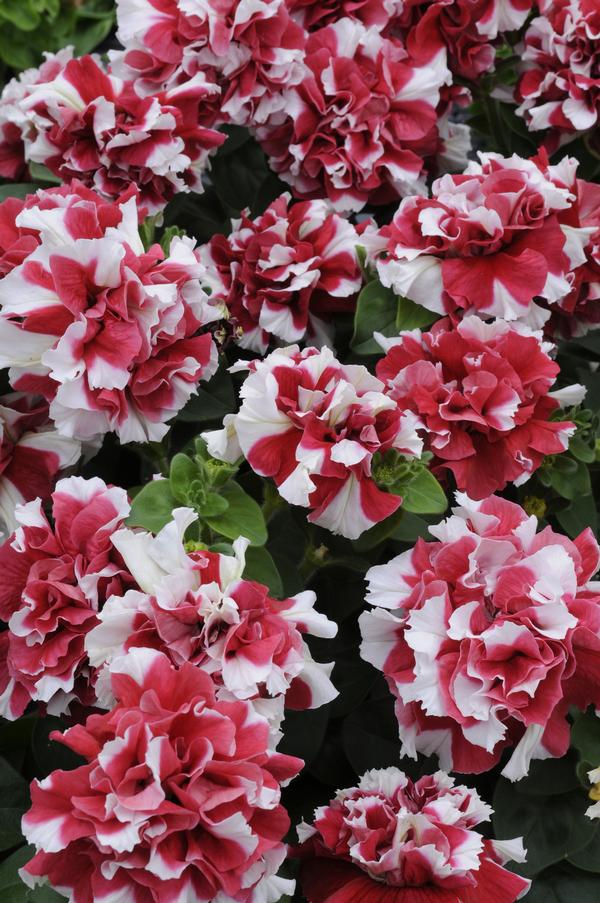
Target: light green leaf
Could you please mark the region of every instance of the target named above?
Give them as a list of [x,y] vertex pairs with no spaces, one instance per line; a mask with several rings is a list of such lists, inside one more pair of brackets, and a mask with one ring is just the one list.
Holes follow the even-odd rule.
[[157,532],[172,519],[172,510],[179,505],[171,491],[169,480],[163,479],[150,482],[143,487],[133,500],[130,514],[127,520],[128,526],[140,526],[151,532]]
[[445,512],[449,503],[445,493],[438,481],[428,469],[422,468],[406,483],[401,486],[399,491],[403,499],[402,506],[405,510],[414,514],[441,514]]
[[215,517],[208,517],[203,519],[213,531],[230,539],[234,539],[241,535],[249,539],[252,545],[261,546],[266,542],[267,536],[266,526],[261,508],[237,483],[231,481],[222,487],[220,491],[221,496],[227,500],[229,507],[223,514]]

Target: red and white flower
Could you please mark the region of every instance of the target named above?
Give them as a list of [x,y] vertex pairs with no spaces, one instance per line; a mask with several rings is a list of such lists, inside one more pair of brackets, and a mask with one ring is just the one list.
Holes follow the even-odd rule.
[[61,471],[76,464],[80,457],[81,451],[80,443],[70,438],[59,435],[50,421],[47,403],[41,399],[16,393],[0,397],[0,525],[9,535],[16,528],[15,507],[37,497],[46,500],[50,494],[56,478]]
[[420,187],[425,158],[435,153],[439,144],[437,108],[441,87],[450,80],[444,48],[423,43],[420,48],[406,47],[397,39],[383,37],[376,27],[368,28],[356,20],[345,18],[310,35],[307,43],[305,76],[299,85],[284,90],[284,110],[257,131],[257,137],[269,156],[271,168],[292,186],[295,195],[304,198],[328,198],[338,210],[360,210],[367,202],[378,203],[387,202]]
[[403,755],[438,753],[442,769],[479,773],[495,766],[504,748],[515,747],[503,774],[515,781],[526,775],[532,759],[564,756],[570,744],[570,729],[566,717],[570,705],[585,710],[589,704],[600,705],[600,584],[589,581],[598,569],[600,549],[589,527],[573,541],[547,527],[536,534],[537,520],[515,504],[496,496],[476,503],[459,493],[453,515],[430,530],[437,542],[418,541],[414,548],[369,571],[368,601],[378,608],[361,616],[362,657],[383,671],[395,697]]
[[126,51],[111,54],[113,66],[135,82],[137,90],[153,95],[164,86],[182,85],[199,73],[217,93],[218,103],[214,103],[216,120],[244,125],[260,121],[283,108],[282,88],[298,83],[302,79],[305,30],[292,20],[284,0],[227,0],[223,3],[216,0],[117,0],[118,36]]
[[524,70],[516,89],[515,96],[520,105],[516,112],[524,117],[530,130],[552,129],[552,144],[557,144],[567,136],[594,128],[597,124],[600,106],[600,10],[595,0],[538,0],[540,15],[532,20],[526,32],[521,55]]
[[99,478],[70,477],[59,481],[52,496],[52,524],[46,518],[39,499],[16,508],[17,529],[12,540],[0,546],[0,567],[3,577],[0,599],[0,618],[8,622],[9,629],[0,635],[0,714],[11,719],[19,717],[32,699],[44,703],[52,714],[64,712],[75,697],[88,704],[95,701],[84,645],[85,635],[97,622],[97,614],[107,597],[136,584],[111,542],[112,534],[121,527],[129,512],[129,505],[125,491],[117,487],[109,487]]
[[425,446],[434,454],[433,469],[453,473],[458,489],[465,490],[472,499],[483,499],[510,483],[522,484],[539,467],[545,456],[565,452],[576,427],[573,422],[550,419],[563,402],[580,403],[586,390],[577,384],[552,394],[551,390],[560,369],[549,355],[554,346],[542,341],[541,334],[501,320],[486,323],[476,316],[467,316],[454,329],[448,319],[439,320],[427,333],[415,330],[402,333],[398,338],[379,339],[388,354],[377,363],[377,376],[386,383],[388,393],[402,409],[413,411],[426,430]]
[[326,315],[337,310],[351,310],[357,293],[362,285],[362,274],[356,249],[360,242],[358,230],[345,219],[334,213],[326,201],[309,201],[290,204],[290,194],[283,194],[260,216],[252,220],[248,211],[244,211],[240,220],[232,222],[233,230],[229,236],[216,235],[200,249],[200,256],[207,269],[207,284],[211,289],[211,301],[218,300],[228,307],[230,316],[242,333],[237,342],[243,347],[265,354],[272,337],[287,343],[303,340],[308,334],[326,334],[326,325],[317,314]]
[[500,34],[521,28],[534,5],[533,0],[437,0],[433,2],[420,0],[401,0],[400,7],[391,23],[392,30],[406,35],[415,29],[417,34],[423,33],[425,22],[430,27],[434,26],[440,41],[447,50],[449,68],[453,74],[463,79],[473,80],[494,69],[496,53],[494,43]]
[[548,334],[568,338],[579,336],[600,325],[600,186],[577,178],[572,188],[577,197],[576,203],[561,218],[572,225],[585,228],[588,232],[588,241],[584,249],[585,261],[570,274],[571,289],[568,293],[551,306],[551,315],[544,328]]
[[527,893],[531,882],[502,867],[508,860],[525,861],[522,839],[496,841],[485,839],[474,828],[482,822],[489,821],[492,811],[476,792],[463,785],[455,786],[454,779],[441,771],[413,782],[398,768],[366,771],[355,788],[340,790],[329,804],[315,810],[313,825],[301,824],[298,829],[301,846],[295,852],[302,860],[300,879],[303,892],[309,903],[348,903],[360,899],[370,903],[480,903],[487,899],[499,903],[513,903]]
[[217,351],[211,335],[201,328],[222,315],[219,307],[210,303],[200,283],[204,270],[189,238],[173,238],[168,258],[157,244],[145,252],[138,230],[138,214],[135,195],[116,205],[95,205],[76,190],[72,197],[59,191],[38,194],[36,207],[27,202],[15,220],[20,233],[35,247],[28,253],[18,247],[20,261],[0,282],[0,365],[10,367],[11,386],[19,390],[43,393],[50,402],[50,414],[60,434],[88,441],[114,430],[123,442],[158,440],[168,431],[167,421],[182,408],[203,378],[210,378],[217,366]]
[[507,159],[495,153],[479,153],[479,162],[470,162],[462,175],[445,175],[433,183],[432,198],[408,197],[402,201],[391,224],[381,228],[379,253],[375,252],[378,273],[384,285],[437,313],[449,313],[458,310],[472,311],[509,320],[528,317],[539,326],[549,314],[540,311],[533,299],[540,298],[548,302],[558,301],[571,291],[571,272],[586,261],[584,250],[591,230],[569,224],[567,214],[577,198],[572,189],[577,161],[565,157],[557,166],[550,166],[542,159],[527,160],[514,155]]
[[110,597],[99,615],[99,623],[86,638],[86,646],[91,666],[110,668],[111,662],[134,647],[160,648],[177,667],[189,661],[213,676],[219,698],[223,689],[226,698],[247,699],[266,699],[284,696],[289,708],[315,708],[330,701],[338,695],[329,678],[333,665],[314,662],[303,638],[304,633],[330,638],[336,634],[337,625],[312,609],[317,597],[309,590],[282,601],[271,598],[267,588],[256,582],[242,579],[247,541],[239,538],[234,544],[234,556],[202,551],[186,554],[182,543],[185,530],[197,517],[190,509],[175,509],[175,519],[156,536],[124,529],[114,534],[112,540],[141,589]]
[[246,701],[216,702],[211,677],[187,662],[178,670],[157,650],[134,649],[111,668],[112,689],[118,704],[109,714],[94,715],[56,738],[85,758],[87,763],[71,771],[57,771],[31,786],[32,806],[23,819],[23,832],[38,851],[20,872],[29,887],[48,882],[75,903],[108,903],[117,899],[161,903],[236,901],[240,903],[267,903],[293,892],[294,883],[275,875],[286,853],[282,841],[290,821],[280,801],[281,787],[299,772],[301,760],[273,752],[269,747],[269,725]]
[[373,455],[395,449],[408,457],[419,457],[423,444],[415,429],[415,418],[410,412],[404,413],[384,391],[384,384],[359,365],[341,365],[328,348],[299,350],[296,345],[273,352],[264,359],[250,362],[250,373],[240,391],[242,403],[239,413],[226,417],[224,430],[204,434],[211,454],[223,460],[236,460],[242,453],[252,468],[262,476],[273,478],[281,494],[288,502],[310,508],[309,521],[352,539],[397,510],[401,503],[400,497],[381,491],[374,482],[371,471]]
[[25,154],[24,134],[28,131],[27,115],[22,103],[37,83],[43,83],[54,79],[72,58],[73,48],[68,46],[57,53],[44,53],[44,61],[39,67],[25,70],[6,84],[0,96],[0,176],[11,181],[25,181],[28,176],[28,170]]
[[381,30],[387,27],[402,11],[405,4],[403,0],[326,0],[322,2],[315,0],[288,0],[288,7],[294,19],[300,23],[304,28],[311,32],[333,24],[343,18],[354,19],[361,22],[367,27],[374,26]]
[[67,60],[60,72],[47,73],[48,80],[28,84],[24,96],[14,102],[23,118],[22,127],[25,161],[43,164],[63,180],[77,178],[109,198],[117,198],[133,184],[138,187],[142,204],[152,213],[159,212],[175,194],[191,190],[202,192],[202,172],[206,169],[210,152],[224,142],[225,136],[203,123],[203,104],[218,92],[218,87],[209,83],[200,72],[183,84],[144,98],[137,95],[134,82],[124,81],[105,71],[94,56]]

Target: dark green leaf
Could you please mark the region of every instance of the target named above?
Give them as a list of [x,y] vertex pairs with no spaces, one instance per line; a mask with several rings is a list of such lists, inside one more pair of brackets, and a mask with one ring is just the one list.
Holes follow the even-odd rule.
[[56,731],[63,732],[66,726],[63,719],[52,716],[46,716],[37,720],[32,739],[32,751],[37,767],[40,776],[46,776],[54,770],[71,770],[83,764],[83,759],[66,746],[50,738],[50,734]]
[[400,742],[398,734],[398,726],[393,709],[393,702],[391,694],[389,700],[375,701],[369,700],[358,707],[344,720],[342,739],[345,753],[358,775],[371,768],[382,768],[398,764],[400,755]]
[[550,472],[551,485],[559,495],[570,500],[591,494],[591,483],[588,468],[583,462],[572,459],[565,455],[557,458]]
[[241,535],[249,539],[252,545],[261,546],[267,541],[267,531],[262,511],[258,503],[247,494],[237,483],[231,481],[221,488],[220,493],[229,503],[229,508],[221,515],[204,519],[208,526],[217,533],[230,539],[234,539]]
[[439,319],[439,315],[427,309],[407,298],[399,297],[397,301],[396,330],[397,334],[401,331],[427,327]]
[[398,300],[393,291],[385,287],[376,279],[363,288],[358,297],[354,320],[354,333],[351,340],[351,348],[357,353],[362,355],[383,353],[373,336],[374,331],[388,337],[398,334],[396,322],[398,310]]
[[569,440],[569,452],[577,459],[585,463],[593,463],[595,460],[595,448],[585,441],[577,433]]
[[600,719],[595,713],[592,707],[585,713],[578,713],[575,718],[571,733],[571,744],[578,752],[582,760],[593,764],[593,768],[600,766]]
[[244,573],[245,578],[262,584],[268,587],[272,595],[277,598],[282,598],[284,594],[282,581],[274,561],[272,557],[266,549],[261,547],[249,547],[246,552],[246,565]]
[[132,501],[131,512],[127,520],[128,526],[140,526],[151,532],[157,532],[172,519],[172,510],[179,505],[171,492],[169,479],[152,480],[142,488]]
[[560,525],[568,534],[572,538],[576,538],[586,527],[591,527],[595,533],[598,527],[598,520],[596,507],[594,499],[592,495],[584,495],[576,498],[565,508],[557,511],[555,515]]
[[554,867],[535,879],[529,892],[523,899],[523,903],[597,903],[600,899],[600,877],[584,874],[580,872]]
[[567,793],[543,796],[521,793],[518,784],[512,784],[504,778],[500,778],[495,789],[493,805],[495,811],[494,820],[495,837],[505,839],[522,836],[527,853],[527,862],[514,868],[526,877],[533,877],[549,866],[567,858],[588,844],[592,839],[596,826],[585,814],[589,801],[584,790],[580,789]]
[[236,399],[231,378],[226,369],[222,366],[208,383],[202,385],[179,414],[177,419],[186,422],[205,422],[215,420],[222,421],[225,415],[234,411],[236,407]]
[[4,902],[5,894],[13,888],[22,888],[26,890],[18,874],[18,870],[28,862],[36,852],[34,846],[22,846],[0,863],[0,899]]

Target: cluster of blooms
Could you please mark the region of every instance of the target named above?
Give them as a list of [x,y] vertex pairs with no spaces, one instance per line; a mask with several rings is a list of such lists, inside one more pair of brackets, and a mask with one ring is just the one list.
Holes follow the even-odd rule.
[[43,164],[65,181],[75,177],[109,198],[116,199],[133,184],[139,186],[141,203],[152,213],[160,211],[175,194],[182,191],[202,191],[201,173],[207,166],[209,153],[225,141],[225,136],[206,123],[204,108],[216,91],[200,73],[183,84],[147,97],[138,96],[134,82],[122,80],[107,72],[96,57],[86,56],[79,59],[49,58],[39,71],[27,72],[4,89],[0,115],[5,122],[0,150],[0,174],[9,177],[19,168],[18,155],[22,153],[20,167],[33,163]]
[[[186,553],[183,538],[186,528],[197,519],[191,508],[174,510],[174,519],[157,535],[122,528],[112,535],[112,541],[139,588],[110,597],[98,617],[100,623],[86,637],[86,648],[91,666],[101,669],[97,694],[109,705],[101,689],[112,670],[112,662],[134,647],[158,648],[178,668],[188,661],[213,676],[218,698],[256,700],[261,711],[273,710],[275,719],[282,717],[284,696],[286,707],[295,709],[316,708],[338,695],[329,678],[333,665],[314,663],[302,634],[332,638],[338,626],[314,610],[315,594],[308,590],[282,602],[269,597],[266,586],[242,579],[247,540],[236,540],[234,556],[202,551]],[[281,706],[261,706],[261,700],[272,699]]]
[[572,705],[584,710],[589,704],[600,705],[600,685],[596,669],[587,666],[600,653],[600,598],[597,585],[590,581],[600,562],[600,548],[589,528],[573,541],[547,527],[536,534],[537,520],[515,504],[495,496],[478,503],[459,493],[453,515],[430,530],[437,542],[418,541],[414,548],[369,571],[368,601],[378,607],[360,616],[363,657],[384,672],[395,697],[403,754],[438,752],[441,767],[462,772],[482,772],[496,765],[504,748],[516,747],[502,774],[515,781],[527,775],[531,759],[565,755],[571,734],[565,716]]
[[31,887],[47,879],[74,903],[102,903],[119,899],[152,903],[180,903],[184,900],[265,903],[293,891],[293,883],[275,876],[286,852],[282,839],[289,827],[289,817],[280,802],[281,786],[297,774],[303,762],[269,749],[269,724],[246,701],[216,701],[211,677],[189,662],[176,669],[161,651],[139,648],[112,664],[110,679],[116,706],[107,714],[89,716],[85,725],[77,725],[56,738],[85,758],[87,763],[71,771],[56,771],[42,781],[32,783],[32,807],[23,820],[23,832],[38,851],[20,873]]
[[461,785],[455,786],[454,779],[441,771],[414,782],[398,769],[370,770],[361,777],[356,787],[339,791],[329,804],[316,810],[313,825],[302,824],[297,828],[301,844],[295,853],[302,859],[301,876],[302,889],[309,903],[348,903],[359,899],[373,903],[480,903],[486,899],[498,903],[512,903],[527,893],[530,882],[502,867],[509,860],[524,861],[525,853],[521,839],[498,841],[485,840],[474,828],[491,817],[492,811],[473,790]]
[[410,411],[404,412],[384,390],[384,384],[361,365],[344,365],[338,362],[331,350],[291,346],[273,352],[261,360],[252,361],[248,366],[250,373],[240,390],[242,404],[239,413],[226,417],[224,430],[204,433],[210,453],[219,460],[236,461],[242,454],[256,473],[274,480],[280,493],[288,502],[312,509],[308,520],[351,539],[398,510],[402,499],[377,487],[372,470],[373,457],[393,449],[409,458],[420,457],[423,444],[416,431],[417,420]]
[[576,404],[582,400],[585,390],[578,384],[553,393],[549,391],[559,372],[558,365],[548,356],[552,346],[543,342],[540,334],[502,320],[486,323],[475,316],[467,316],[453,328],[449,319],[439,320],[428,333],[415,330],[390,339],[379,338],[388,352],[377,364],[376,375],[386,383],[388,395],[405,411],[412,411],[424,427],[426,448],[434,454],[433,467],[435,471],[452,471],[458,490],[465,490],[472,499],[481,500],[510,483],[523,483],[547,456],[565,451],[576,428],[575,423],[550,419],[562,403]]
[[87,705],[95,701],[84,643],[86,634],[97,624],[98,611],[108,597],[136,584],[111,540],[112,534],[122,525],[130,510],[125,490],[108,486],[99,478],[70,477],[59,481],[52,497],[52,523],[45,517],[40,498],[16,508],[17,528],[13,538],[0,546],[0,569],[3,576],[0,594],[0,618],[8,623],[8,630],[0,634],[0,715],[12,719],[19,717],[31,700],[44,703],[51,713],[58,714],[67,710],[73,698]]
[[519,105],[517,113],[524,117],[531,130],[551,129],[551,141],[554,146],[575,133],[591,129],[597,125],[600,108],[600,10],[595,0],[538,0],[539,15],[532,20],[525,34],[521,56],[523,72],[517,86],[515,94]]
[[[598,246],[598,192],[582,204],[589,185],[576,180],[577,161],[569,157],[552,167],[543,156],[529,160],[514,155],[507,159],[495,153],[479,153],[479,162],[471,161],[461,175],[445,175],[433,183],[431,198],[414,196],[403,199],[391,223],[368,237],[371,253],[382,283],[396,292],[437,313],[475,312],[484,317],[497,316],[508,320],[523,319],[540,326],[549,316],[536,302],[566,304],[572,309],[589,298],[591,307],[599,289],[597,272],[587,273],[583,268],[594,264]],[[589,290],[586,276],[596,284]]]
[[199,335],[200,328],[221,317],[220,306],[211,304],[200,283],[204,269],[190,239],[174,237],[167,258],[158,244],[145,251],[139,234],[137,199],[132,190],[117,203],[104,202],[98,194],[75,182],[67,186],[39,192],[23,201],[9,199],[0,206],[1,269],[5,277],[0,280],[0,363],[9,369],[10,384],[19,391],[39,393],[50,402],[50,417],[60,434],[85,441],[101,438],[108,432],[116,432],[122,442],[158,440],[167,432],[167,421],[181,409],[203,378],[210,378],[217,366],[217,350],[209,331]]
[[221,301],[227,308],[232,321],[240,332],[238,343],[244,348],[264,354],[274,338],[287,343],[300,341],[307,336],[327,336],[327,324],[316,314],[329,315],[337,311],[352,310],[356,295],[362,284],[362,274],[357,254],[360,233],[368,223],[358,229],[333,211],[325,200],[290,203],[290,194],[284,194],[272,203],[262,215],[252,221],[248,211],[243,212],[241,219],[232,223],[232,231],[228,236],[217,234],[200,249],[201,260],[206,266],[205,285],[211,289],[210,301]]

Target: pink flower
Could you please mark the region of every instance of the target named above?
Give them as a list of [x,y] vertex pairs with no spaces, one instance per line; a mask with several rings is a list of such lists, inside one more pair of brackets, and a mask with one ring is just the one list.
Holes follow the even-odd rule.
[[55,78],[72,58],[73,47],[67,47],[55,54],[46,52],[44,61],[39,68],[25,70],[16,78],[11,79],[5,86],[0,97],[0,176],[15,182],[27,180],[29,174],[25,154],[24,133],[28,131],[27,117],[22,102],[28,95],[35,85]]
[[262,360],[251,362],[249,375],[240,390],[242,404],[239,413],[226,419],[224,430],[205,434],[211,455],[224,460],[235,460],[243,453],[251,467],[262,476],[273,478],[281,494],[288,502],[310,508],[309,521],[352,539],[397,510],[402,499],[378,488],[371,476],[373,455],[394,449],[409,457],[420,456],[422,444],[415,431],[413,415],[402,413],[393,400],[384,394],[384,384],[359,365],[341,365],[328,348],[299,350],[296,345],[273,352]]
[[571,286],[570,292],[551,305],[551,315],[545,327],[548,334],[568,338],[583,335],[591,329],[600,325],[600,186],[577,178],[574,182],[573,189],[578,199],[571,209],[560,217],[568,225],[585,228],[588,233],[588,240],[584,250],[586,260],[570,274]]
[[202,104],[219,90],[199,73],[184,83],[146,98],[138,96],[133,82],[126,82],[106,73],[94,56],[68,60],[58,72],[47,73],[48,80],[41,82],[41,76],[26,86],[25,94],[14,102],[21,116],[25,160],[45,165],[63,180],[77,178],[109,198],[117,198],[132,185],[138,186],[142,203],[153,213],[159,212],[175,194],[191,190],[202,192],[201,176],[208,163],[209,153],[225,141],[225,136],[202,123]]
[[515,781],[526,775],[532,759],[564,756],[569,746],[570,728],[565,716],[572,705],[585,710],[589,704],[600,705],[600,597],[597,584],[589,582],[599,566],[600,550],[590,528],[572,541],[548,527],[536,534],[537,520],[515,504],[496,496],[477,503],[459,493],[453,515],[430,530],[437,541],[418,541],[414,548],[369,571],[368,602],[379,607],[361,616],[362,657],[383,671],[395,697],[403,754],[415,757],[417,752],[438,753],[442,769],[479,773],[494,767],[505,747],[515,747],[503,774]]
[[216,117],[221,122],[231,121],[239,125],[260,122],[283,107],[281,88],[301,81],[305,33],[290,17],[284,0],[227,0],[220,2],[209,0],[119,0],[117,6],[118,36],[126,51],[112,54],[113,67],[135,81],[138,91],[154,95],[161,87],[185,84],[190,77],[199,74],[217,92]]
[[31,699],[43,702],[54,715],[65,711],[74,697],[88,703],[96,700],[90,685],[90,673],[84,648],[85,635],[97,623],[97,614],[105,599],[113,593],[121,592],[135,584],[110,540],[130,512],[125,490],[108,486],[98,478],[71,477],[59,481],[52,497],[52,524],[45,518],[39,498],[16,509],[17,529],[12,541],[0,546],[0,569],[4,576],[0,598],[0,617],[9,623],[9,630],[0,636],[3,645],[0,672],[0,713],[12,719],[19,717]]
[[360,242],[358,230],[346,220],[334,213],[326,201],[308,201],[290,205],[290,194],[283,194],[253,221],[245,210],[241,219],[232,223],[233,231],[229,236],[216,235],[200,250],[202,262],[206,265],[208,284],[212,289],[211,300],[223,301],[242,334],[238,341],[241,346],[264,354],[273,336],[287,343],[303,340],[308,333],[326,333],[326,325],[315,315],[336,310],[350,310],[362,283],[362,275],[356,250]]
[[0,397],[0,523],[10,534],[16,528],[15,507],[37,497],[45,500],[49,496],[59,472],[76,464],[81,454],[80,442],[59,435],[53,427],[48,415],[48,405],[41,399],[16,393]]
[[478,903],[493,899],[495,903],[513,903],[527,892],[530,882],[502,867],[509,859],[524,862],[525,854],[521,838],[502,842],[484,839],[474,828],[483,821],[489,821],[492,811],[474,791],[462,785],[456,786],[454,779],[441,771],[413,782],[398,768],[366,771],[356,787],[340,791],[329,804],[316,810],[313,825],[300,824],[298,832],[302,845],[295,851],[302,859],[300,878],[303,892],[309,903],[346,903],[360,899],[370,903]]
[[500,34],[521,28],[534,5],[533,0],[457,0],[435,0],[431,2],[419,0],[404,0],[399,3],[400,8],[390,24],[393,33],[409,34],[412,29],[423,32],[425,23],[431,24],[439,35],[440,42],[446,47],[448,55],[448,66],[453,74],[463,79],[475,80],[484,73],[493,70],[496,56],[494,43]]
[[174,518],[155,538],[147,534],[124,529],[114,534],[112,540],[141,589],[110,597],[99,615],[99,623],[86,638],[86,647],[92,667],[110,666],[113,660],[135,647],[155,648],[165,653],[177,667],[189,661],[213,676],[219,697],[242,699],[284,699],[288,707],[300,709],[319,707],[338,695],[329,678],[333,665],[314,662],[303,638],[304,634],[332,638],[338,630],[335,623],[313,610],[316,595],[308,590],[282,602],[271,598],[265,586],[242,578],[247,541],[240,537],[234,544],[235,556],[200,551],[187,555],[183,542],[185,530],[197,517],[190,509],[175,509]]
[[32,783],[32,807],[23,820],[23,831],[38,852],[21,871],[22,878],[32,887],[44,880],[68,894],[73,903],[107,903],[116,896],[142,903],[176,903],[186,899],[202,902],[228,900],[250,903],[279,899],[283,893],[293,893],[293,883],[275,876],[286,850],[282,841],[290,822],[280,800],[280,785],[297,775],[302,761],[270,750],[268,724],[246,702],[216,702],[211,678],[188,662],[177,670],[161,652],[137,648],[112,667],[111,679],[117,705],[109,714],[94,715],[57,738],[88,761],[73,771],[55,771],[44,781]]
[[531,130],[552,129],[551,142],[556,145],[563,136],[591,129],[597,124],[600,107],[599,47],[600,29],[600,10],[595,0],[541,0],[538,4],[541,15],[533,19],[525,33],[525,46],[521,55],[524,71],[516,89],[516,98],[520,105],[516,112],[524,117]]
[[553,395],[550,390],[559,372],[559,366],[548,356],[553,347],[542,341],[541,335],[500,320],[487,324],[475,316],[468,316],[453,329],[449,319],[438,321],[429,332],[413,331],[392,339],[381,339],[388,354],[377,363],[377,376],[386,383],[388,393],[402,409],[413,411],[426,430],[426,448],[434,454],[433,469],[452,472],[458,488],[474,499],[483,499],[510,483],[522,483],[539,467],[545,456],[565,452],[576,425],[568,421],[551,421],[550,417],[560,406],[561,396],[578,403],[586,392],[581,386],[572,386]]
[[221,316],[220,310],[209,302],[200,282],[204,272],[190,239],[173,238],[168,258],[157,244],[145,252],[138,230],[136,199],[132,194],[117,204],[96,203],[77,184],[69,194],[62,189],[41,193],[26,201],[16,218],[17,236],[12,235],[0,214],[0,243],[8,245],[4,269],[10,270],[0,282],[0,365],[10,367],[11,384],[19,390],[43,393],[50,402],[50,414],[60,434],[84,440],[94,439],[114,430],[123,442],[158,440],[168,431],[167,421],[181,409],[203,378],[210,378],[216,367],[217,350],[210,334],[200,328]]
[[332,25],[340,19],[345,18],[355,19],[367,26],[377,26],[378,30],[383,30],[393,18],[401,13],[405,4],[403,0],[327,0],[323,3],[316,0],[288,0],[288,8],[296,20],[309,31],[315,31],[328,25]]
[[431,199],[415,196],[402,200],[391,224],[380,229],[381,250],[377,258],[377,269],[382,282],[397,293],[439,313],[467,310],[510,320],[530,316],[539,326],[549,314],[542,314],[533,300],[538,297],[553,303],[568,294],[571,288],[570,272],[585,261],[584,249],[590,233],[584,228],[564,225],[561,216],[575,203],[576,195],[571,191],[577,162],[566,157],[556,166],[549,166],[544,159],[525,160],[514,154],[510,159],[491,153],[479,153],[479,162],[470,162],[462,175],[446,175],[434,182]]
[[301,83],[284,91],[284,111],[257,129],[257,137],[270,158],[270,166],[291,185],[296,196],[304,198],[328,198],[338,210],[360,210],[367,202],[383,204],[419,187],[425,158],[436,152],[439,140],[437,107],[441,87],[451,78],[445,63],[445,50],[437,45],[430,47],[425,40],[419,48],[405,46],[395,38],[384,38],[375,27],[367,28],[356,20],[345,18],[310,35],[305,59],[306,73]]

